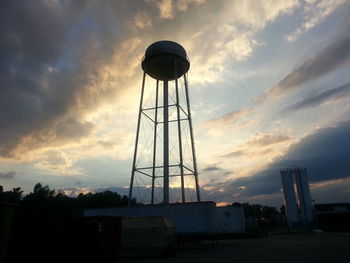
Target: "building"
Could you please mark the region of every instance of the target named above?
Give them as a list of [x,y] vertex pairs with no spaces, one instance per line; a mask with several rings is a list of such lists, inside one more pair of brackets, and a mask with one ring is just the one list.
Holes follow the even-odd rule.
[[317,217],[317,222],[320,229],[327,231],[350,231],[350,203],[326,203],[324,204],[315,204],[315,208]]

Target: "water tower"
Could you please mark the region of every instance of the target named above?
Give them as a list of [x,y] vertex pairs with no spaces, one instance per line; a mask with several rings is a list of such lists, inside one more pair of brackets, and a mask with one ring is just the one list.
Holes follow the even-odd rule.
[[[135,192],[142,195],[150,195],[146,202],[153,204],[158,203],[182,202],[191,201],[186,192],[190,189],[198,202],[200,202],[200,195],[192,124],[189,97],[187,73],[191,66],[185,50],[180,44],[172,41],[159,41],[152,44],[147,48],[142,62],[143,76],[135,145],[129,193],[129,200],[134,197]],[[178,191],[179,197],[170,199],[171,191]],[[146,90],[148,86],[148,99],[146,103]],[[188,180],[192,181],[193,185],[188,185]],[[139,196],[138,201],[144,201]]]

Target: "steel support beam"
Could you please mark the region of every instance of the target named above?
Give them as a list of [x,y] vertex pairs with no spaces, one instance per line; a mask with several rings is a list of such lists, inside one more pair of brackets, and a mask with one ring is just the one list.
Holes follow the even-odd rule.
[[168,118],[169,120],[168,105],[169,105],[168,100],[168,81],[163,81],[163,144],[163,162],[164,168],[163,173],[164,171],[163,186],[163,203],[168,204],[169,202],[169,125]]
[[179,153],[179,159],[180,163],[179,164],[180,168],[181,180],[181,186],[182,202],[185,203],[185,197],[184,178],[184,171],[183,162],[182,143],[181,125],[180,110],[179,94],[178,87],[178,81],[176,78],[175,82],[176,94],[177,114],[178,133]]
[[195,182],[196,188],[197,202],[200,202],[201,200],[200,196],[200,192],[198,180],[198,175],[196,159],[195,147],[194,140],[193,131],[191,114],[190,107],[189,95],[188,88],[188,84],[186,74],[184,74],[184,78],[185,92],[186,98],[189,123],[190,132],[191,144],[192,155],[194,172]]
[[159,80],[157,80],[156,85],[156,97],[155,106],[154,125],[154,131],[153,150],[153,158],[152,177],[152,183],[151,200],[151,204],[154,204],[154,192],[155,180],[156,158],[157,140],[157,135],[158,117],[158,98],[159,84]]
[[137,155],[138,145],[139,135],[140,127],[141,117],[143,102],[144,90],[146,75],[146,73],[143,74],[142,86],[140,102],[139,111],[138,117],[137,128],[135,143],[134,154],[133,158],[132,171],[130,183],[129,194],[129,206],[131,203],[133,187],[135,172],[136,166],[135,168]]

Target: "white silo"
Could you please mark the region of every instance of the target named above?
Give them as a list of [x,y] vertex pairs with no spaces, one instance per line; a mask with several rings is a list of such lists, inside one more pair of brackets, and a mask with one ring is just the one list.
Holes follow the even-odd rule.
[[304,168],[300,168],[298,167],[295,173],[295,177],[297,188],[299,201],[300,209],[300,213],[302,218],[304,222],[304,224],[310,224],[314,223],[314,209],[313,207],[311,195],[309,187],[309,183],[307,175],[307,170]]
[[289,227],[292,227],[296,225],[300,222],[300,218],[298,214],[298,209],[296,197],[294,187],[294,180],[292,175],[290,171],[288,170],[282,170],[281,172],[282,184],[284,196],[284,201],[286,210],[286,214]]

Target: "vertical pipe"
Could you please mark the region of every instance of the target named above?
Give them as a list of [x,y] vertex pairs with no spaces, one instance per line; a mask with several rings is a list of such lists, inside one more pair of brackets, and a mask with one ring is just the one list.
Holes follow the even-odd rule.
[[192,121],[191,116],[190,105],[188,89],[188,85],[187,81],[186,74],[184,74],[185,90],[187,106],[187,111],[189,123],[190,131],[191,145],[193,161],[194,173],[196,187],[197,201],[198,202],[202,201],[201,200],[200,196],[200,192],[198,180],[198,174],[196,160],[195,149],[193,132]]
[[169,202],[169,135],[168,128],[169,130],[168,113],[168,81],[166,80],[164,81],[163,82],[163,143],[164,141],[163,150],[163,169],[164,173],[163,180],[163,203],[168,204]]
[[157,80],[156,85],[156,101],[155,106],[154,125],[154,131],[153,150],[153,159],[152,178],[152,185],[151,200],[151,204],[154,204],[154,194],[155,176],[156,157],[157,138],[157,134],[158,116],[158,98],[159,84],[159,80]]
[[176,88],[176,98],[177,114],[178,132],[179,151],[180,166],[181,184],[182,198],[182,202],[185,203],[185,199],[184,180],[184,174],[182,148],[182,139],[181,130],[180,111],[179,98],[178,85],[178,81],[176,78],[175,82]]
[[130,184],[129,191],[129,205],[131,205],[131,201],[133,188],[134,179],[136,167],[135,168],[137,155],[138,145],[139,135],[141,118],[143,102],[144,90],[146,75],[145,71],[143,75],[142,86],[140,102],[138,118],[137,129],[135,143],[134,154],[133,158],[132,171]]

